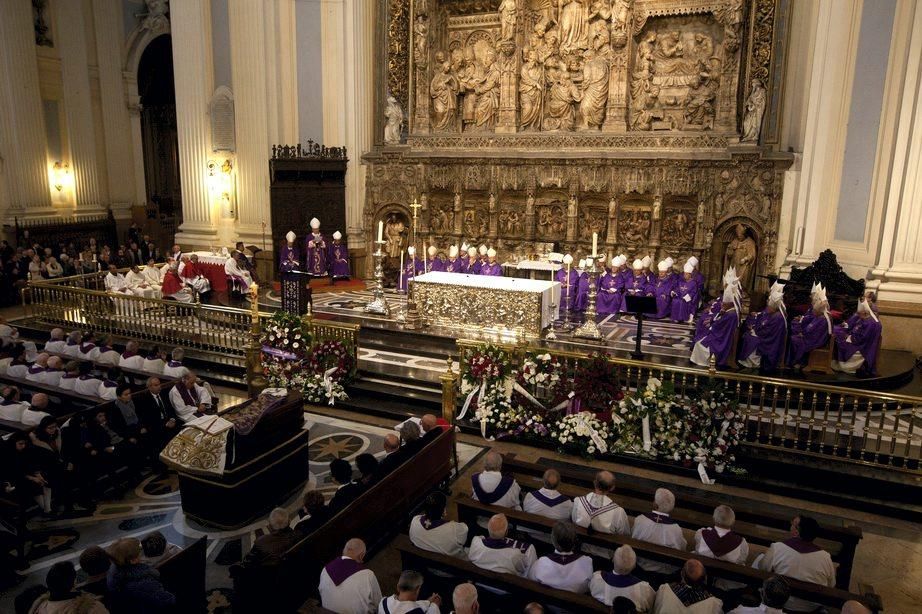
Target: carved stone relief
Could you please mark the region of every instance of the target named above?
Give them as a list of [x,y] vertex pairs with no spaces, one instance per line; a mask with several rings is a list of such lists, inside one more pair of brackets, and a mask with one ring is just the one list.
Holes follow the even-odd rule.
[[668,237],[670,244],[679,247],[691,246],[694,242],[696,231],[696,206],[690,202],[681,204],[677,202],[665,205],[662,215],[662,230],[661,234],[664,239]]
[[618,233],[619,241],[630,246],[646,245],[650,239],[652,224],[652,211],[650,207],[633,205],[622,206],[619,212],[618,223]]

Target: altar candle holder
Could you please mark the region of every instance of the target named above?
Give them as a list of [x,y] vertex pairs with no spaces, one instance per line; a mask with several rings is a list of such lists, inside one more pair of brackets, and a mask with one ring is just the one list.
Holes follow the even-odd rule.
[[[415,267],[415,253],[411,261],[413,269],[413,274],[412,278],[406,281],[407,287],[407,296],[406,309],[402,321],[405,328],[412,330],[420,327],[422,325],[420,314],[417,308],[414,291],[416,274]],[[418,224],[418,210],[421,206],[415,198],[413,202],[410,206],[412,210],[412,223],[413,244],[416,248]]]
[[597,312],[596,311],[597,289],[598,270],[596,266],[596,258],[590,259],[590,267],[588,271],[589,280],[588,289],[588,304],[584,323],[573,332],[574,336],[593,339],[601,339],[601,333],[596,321]]
[[375,269],[374,273],[375,283],[372,300],[366,304],[364,312],[387,316],[391,313],[385,297],[383,281],[384,277],[384,270],[383,268],[384,256],[383,248],[387,241],[379,240],[373,242],[378,247],[373,255],[375,263]]

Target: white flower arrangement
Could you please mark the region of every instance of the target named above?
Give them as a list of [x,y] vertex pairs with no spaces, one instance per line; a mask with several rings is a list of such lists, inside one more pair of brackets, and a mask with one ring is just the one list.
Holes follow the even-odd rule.
[[608,425],[591,412],[585,411],[562,416],[551,429],[550,436],[553,442],[561,448],[589,455],[600,453],[604,454],[608,452],[608,442],[611,434]]

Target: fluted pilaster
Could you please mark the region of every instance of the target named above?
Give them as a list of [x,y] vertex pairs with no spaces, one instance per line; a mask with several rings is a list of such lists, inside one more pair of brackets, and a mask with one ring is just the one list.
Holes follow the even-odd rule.
[[77,214],[96,213],[105,208],[108,201],[106,190],[101,181],[97,152],[95,131],[89,79],[85,20],[83,12],[83,2],[53,2],[52,7],[55,12],[56,22],[65,27],[58,27],[55,32],[55,43],[60,53],[62,69],[62,81],[67,129],[71,158]]
[[6,185],[7,202],[2,204],[8,207],[2,214],[5,218],[32,216],[52,213],[48,171],[46,136],[39,85],[31,2],[27,0],[6,0],[0,3],[0,156],[3,160],[3,180]]
[[213,69],[210,0],[185,0],[171,3],[171,31],[174,61],[174,75],[181,184],[183,204],[183,222],[175,239],[183,245],[211,246],[216,237],[213,209],[207,184],[207,165],[211,148],[209,113],[208,105],[213,91]]

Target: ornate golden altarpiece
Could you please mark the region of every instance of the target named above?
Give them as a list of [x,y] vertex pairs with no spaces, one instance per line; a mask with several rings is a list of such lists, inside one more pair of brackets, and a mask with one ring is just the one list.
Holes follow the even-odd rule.
[[713,292],[728,262],[742,265],[747,290],[763,285],[759,276],[774,270],[784,171],[792,157],[776,150],[787,2],[780,0],[379,0],[377,46],[383,53],[376,80],[376,146],[363,157],[368,166],[363,226],[375,230],[380,219],[387,225],[389,265],[393,270],[409,236],[411,200],[421,202],[418,243],[435,244],[443,253],[451,244],[491,244],[505,258],[543,252],[550,242],[577,256],[589,253],[592,232],[598,232],[602,252],[674,258],[680,263],[690,255],[698,256]]

